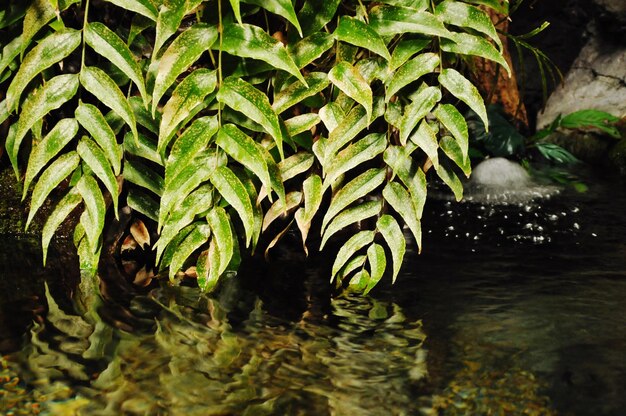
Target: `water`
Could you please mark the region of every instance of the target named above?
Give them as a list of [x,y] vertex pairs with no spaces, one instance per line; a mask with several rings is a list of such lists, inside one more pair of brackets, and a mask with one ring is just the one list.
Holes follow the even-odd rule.
[[[626,198],[624,184],[597,182],[586,195],[565,191],[547,200],[494,206],[475,203],[455,204],[448,201],[430,201],[425,210],[423,255],[409,257],[395,286],[385,282],[367,298],[345,297],[329,302],[321,282],[325,271],[286,253],[279,264],[251,270],[231,281],[218,299],[202,297],[193,288],[156,288],[135,294],[127,304],[103,304],[101,313],[85,320],[64,312],[71,310],[61,288],[52,289],[50,313],[43,314],[39,306],[46,295],[39,277],[29,320],[3,330],[0,340],[4,353],[14,349],[21,333],[24,347],[11,355],[3,374],[9,379],[0,398],[0,407],[18,399],[24,409],[36,402],[50,414],[219,414],[342,415],[495,414],[626,415],[626,220],[623,215]],[[23,271],[4,267],[12,281]],[[9,384],[19,375],[18,387]],[[4,306],[5,314],[17,305]]]

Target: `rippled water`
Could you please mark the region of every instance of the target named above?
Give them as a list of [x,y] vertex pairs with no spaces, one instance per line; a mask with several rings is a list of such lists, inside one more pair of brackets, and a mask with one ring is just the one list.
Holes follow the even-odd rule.
[[[16,335],[24,334],[24,348],[10,356],[0,377],[5,386],[0,397],[0,409],[18,401],[23,409],[36,402],[50,414],[216,414],[337,415],[497,414],[626,415],[626,219],[624,215],[626,196],[624,185],[599,182],[586,194],[563,192],[547,200],[495,206],[430,200],[425,211],[423,255],[410,257],[395,285],[383,284],[367,298],[345,297],[328,302],[319,283],[326,271],[295,259],[234,279],[217,299],[204,298],[191,288],[160,288],[135,296],[127,306],[104,305],[101,314],[84,319],[70,315],[62,290],[52,288],[50,313],[27,315],[35,324],[2,326],[3,351],[14,350]],[[41,275],[33,292],[41,299],[45,298]],[[5,274],[16,281],[18,272],[4,265]],[[5,319],[11,309],[3,299]]]

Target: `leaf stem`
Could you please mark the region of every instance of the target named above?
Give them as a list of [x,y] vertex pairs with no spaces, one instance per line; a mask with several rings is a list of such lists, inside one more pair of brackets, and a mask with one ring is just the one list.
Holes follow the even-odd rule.
[[89,0],[85,0],[85,8],[84,12],[83,31],[82,45],[81,66],[81,72],[84,67],[85,63],[86,47],[85,34],[86,27],[88,23],[89,4]]
[[[218,84],[218,88],[221,88],[223,79],[222,78],[222,60],[223,38],[223,33],[222,10],[222,4],[221,0],[218,0],[218,26],[219,42],[218,59],[217,72]],[[220,129],[222,125],[222,121],[221,106],[218,106],[218,125]]]

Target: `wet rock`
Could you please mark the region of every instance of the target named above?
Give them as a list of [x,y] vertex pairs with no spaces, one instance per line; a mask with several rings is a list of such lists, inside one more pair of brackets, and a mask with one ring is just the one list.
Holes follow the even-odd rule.
[[611,138],[605,138],[589,132],[570,131],[566,133],[560,131],[556,131],[545,139],[546,142],[555,144],[560,146],[582,161],[592,165],[599,166],[605,163],[608,152],[615,140]]

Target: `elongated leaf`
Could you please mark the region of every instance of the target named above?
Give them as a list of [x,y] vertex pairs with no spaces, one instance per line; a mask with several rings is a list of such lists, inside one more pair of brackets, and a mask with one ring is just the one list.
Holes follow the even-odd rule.
[[[330,102],[323,106],[319,111],[319,115],[327,130],[332,133],[346,117],[346,114],[340,106],[335,102]],[[365,123],[358,132],[367,126],[367,119],[365,119],[366,113],[364,107],[358,107],[350,112],[360,111],[359,115],[353,114],[354,121],[346,122],[346,124],[354,125],[355,123],[363,118],[362,122]],[[344,144],[356,135],[355,132]],[[339,131],[345,131],[345,128]]]
[[230,218],[224,209],[220,207],[216,207],[211,210],[207,216],[207,220],[212,230],[214,240],[217,242],[217,246],[219,257],[219,264],[218,275],[224,274],[233,256],[235,244],[231,228]]
[[341,16],[339,23],[333,34],[338,40],[360,47],[367,49],[383,57],[388,61],[391,60],[391,56],[383,40],[373,28],[360,20],[347,16]]
[[426,201],[427,191],[427,183],[425,175],[421,168],[417,164],[410,156],[407,147],[391,146],[386,149],[384,156],[384,160],[392,169],[395,175],[397,175],[410,192],[416,211],[418,217],[422,217],[423,208]]
[[140,213],[151,219],[156,222],[158,221],[159,211],[159,205],[157,201],[151,196],[144,192],[137,189],[129,189],[127,198],[126,202],[131,209]]
[[17,161],[17,157],[22,140],[30,128],[47,114],[51,111],[58,108],[74,96],[78,88],[78,80],[76,75],[72,74],[55,76],[43,86],[30,95],[23,103],[21,114],[13,134],[9,133],[6,140],[5,146],[15,172],[18,173]]
[[134,138],[131,132],[128,132],[124,137],[123,147],[125,152],[130,155],[134,155],[156,163],[159,165],[163,166],[163,161],[160,154],[157,151],[157,146],[155,140],[140,133],[138,142],[135,142]]
[[271,224],[274,221],[300,205],[302,199],[303,193],[296,191],[294,191],[287,194],[284,201],[280,200],[277,201],[269,208],[265,214],[263,222],[262,231],[265,231]]
[[414,237],[420,251],[421,251],[421,230],[420,219],[416,212],[414,204],[408,191],[403,186],[396,182],[388,182],[383,191],[383,197],[396,212],[398,212],[411,231]]
[[509,8],[509,1],[493,0],[467,0],[468,4],[469,3],[486,6],[504,14],[508,14]]
[[216,71],[212,71],[207,69],[198,69],[193,72],[184,79],[175,89],[171,97],[163,108],[163,113],[159,131],[158,152],[163,154],[172,137],[176,132],[179,125],[182,122],[200,106],[208,95],[213,92],[216,86]]
[[218,122],[216,117],[211,117],[207,116],[196,119],[175,142],[171,150],[167,160],[165,177],[166,183],[177,176],[179,172],[186,168],[196,155],[206,147],[218,130]]
[[401,40],[395,47],[392,53],[392,57],[389,66],[390,71],[398,68],[411,58],[411,57],[424,49],[430,44],[431,40],[429,39],[411,39],[409,40]]
[[403,145],[406,144],[408,138],[415,128],[430,112],[436,104],[441,100],[442,96],[440,89],[437,87],[426,87],[416,95],[411,104],[406,106],[404,115],[400,122],[400,140]]
[[488,131],[489,121],[483,100],[475,86],[457,71],[451,68],[446,68],[441,73],[438,78],[441,85],[457,98],[464,102],[480,117],[484,124],[486,132]]
[[217,27],[202,24],[196,24],[179,35],[169,46],[161,58],[159,63],[154,85],[152,105],[152,114],[155,114],[159,101],[169,87],[175,82],[176,78],[190,67],[195,62],[199,59],[202,54],[212,46],[218,36]]
[[476,56],[491,60],[501,65],[507,72],[510,76],[510,69],[508,64],[501,53],[490,43],[485,39],[481,37],[472,35],[465,33],[453,33],[452,40],[442,40],[441,47],[443,51],[458,54]]
[[315,157],[310,153],[305,151],[301,151],[289,157],[278,163],[278,167],[280,171],[280,175],[283,181],[284,182],[298,175],[307,171],[312,167]]
[[306,75],[305,78],[307,85],[305,85],[298,80],[277,94],[272,105],[272,107],[277,114],[280,114],[289,108],[305,99],[318,93],[327,87],[330,83],[327,75],[322,72],[313,72]]
[[81,37],[80,32],[72,29],[67,29],[48,36],[26,55],[6,92],[6,96],[7,106],[10,111],[17,109],[20,97],[23,91],[31,80],[38,74],[52,65],[62,60],[77,48],[80,43]]
[[439,145],[441,149],[463,172],[469,178],[471,171],[471,167],[469,158],[465,157],[460,147],[455,139],[450,136],[445,136],[440,139]]
[[169,278],[172,282],[176,274],[183,266],[186,260],[199,248],[208,241],[211,234],[210,226],[207,224],[198,223],[185,238],[176,249],[169,266]]
[[3,75],[6,69],[15,59],[20,53],[23,50],[25,42],[23,36],[19,36],[9,42],[2,48],[0,56],[0,80],[4,80],[6,75],[7,77],[10,73],[8,72]]
[[299,23],[291,0],[243,0],[243,2],[259,6],[279,16],[284,18],[290,22],[296,29],[302,38],[303,33]]
[[261,181],[267,189],[271,189],[270,177],[267,164],[261,150],[256,142],[232,124],[226,124],[220,129],[217,136],[216,143],[230,156],[245,167],[252,171]]
[[83,222],[81,217],[81,223],[85,229],[86,236],[94,253],[98,249],[100,236],[103,230],[106,210],[105,202],[101,191],[95,179],[90,175],[83,175],[76,186],[85,204],[88,221]]
[[232,77],[224,80],[217,96],[218,101],[222,102],[237,111],[240,111],[254,121],[260,124],[274,139],[279,151],[282,159],[283,157],[283,151],[282,147],[283,139],[283,132],[281,128],[279,119],[276,113],[272,108],[266,95],[262,93],[252,85],[241,79]]
[[334,160],[329,164],[324,181],[324,189],[331,185],[338,177],[353,168],[358,166],[382,153],[387,146],[387,142],[385,134],[379,133],[373,133],[350,145],[340,152]]
[[114,213],[117,219],[118,217],[118,199],[119,189],[117,181],[104,153],[100,147],[93,141],[85,136],[80,141],[77,147],[77,151],[80,156],[86,163],[93,172],[102,182],[110,193],[114,207]]
[[262,187],[261,191],[257,200],[257,205],[264,199],[267,194],[269,190],[273,190],[277,194],[279,201],[285,201],[284,179],[282,178],[280,170],[273,157],[266,148],[260,147],[261,150],[266,163],[268,167],[269,176],[270,180],[270,188],[265,187],[267,186]]
[[442,161],[442,162],[436,169],[437,174],[448,186],[453,192],[457,201],[461,200],[463,196],[463,187],[462,183],[456,174],[451,166],[446,161]]
[[156,57],[161,48],[170,37],[178,30],[181,25],[182,20],[185,14],[185,6],[186,0],[162,0],[161,3],[156,21],[156,34],[152,56]]
[[464,159],[468,157],[468,127],[464,117],[453,105],[447,104],[441,104],[432,112],[436,117],[453,136],[456,140],[461,151]]
[[80,159],[77,153],[72,151],[57,158],[43,173],[34,188],[31,200],[29,213],[25,228],[27,229],[35,215],[52,191],[78,167]]
[[324,32],[318,32],[298,41],[294,44],[288,45],[288,50],[294,61],[297,67],[301,69],[308,65],[321,56],[334,45],[334,40],[333,36]]
[[436,169],[439,165],[438,150],[438,143],[435,131],[431,127],[424,119],[421,123],[417,130],[409,139],[424,151],[431,161],[433,165]]
[[46,265],[47,252],[51,239],[58,228],[65,220],[70,213],[82,202],[82,198],[77,188],[74,188],[60,200],[53,211],[48,217],[42,231],[43,264]]
[[257,244],[261,234],[263,219],[263,212],[260,206],[254,203],[254,201],[259,201],[259,197],[256,188],[256,186],[251,177],[246,176],[243,172],[239,171],[237,176],[242,181],[249,198],[252,203],[253,215],[253,222],[249,223],[252,231],[251,245],[250,247],[253,254],[256,249],[256,244]]
[[323,198],[322,183],[321,179],[318,175],[314,174],[305,179],[303,183],[304,208],[301,220],[305,223],[310,223],[312,221],[320,206]]
[[235,210],[238,214],[243,224],[246,236],[246,247],[249,247],[254,233],[255,215],[250,197],[246,188],[239,178],[226,166],[221,166],[212,172],[210,176],[211,182],[223,197]]
[[301,23],[303,33],[306,35],[319,32],[325,25],[333,19],[341,0],[306,0],[298,14],[298,18]]
[[320,250],[324,247],[329,238],[344,228],[379,214],[382,208],[382,201],[369,201],[347,209],[338,214],[329,224],[323,234]]
[[401,228],[395,219],[391,215],[385,214],[378,219],[377,224],[377,229],[381,234],[385,240],[391,252],[393,264],[393,268],[392,283],[394,283],[399,273],[406,250],[406,242]]
[[83,67],[80,74],[80,81],[84,88],[90,92],[104,104],[120,116],[130,128],[136,140],[138,140],[138,134],[136,124],[136,120],[132,108],[119,88],[111,78],[102,69],[95,67]]
[[397,34],[412,33],[434,36],[445,38],[450,38],[451,34],[437,17],[430,13],[425,11],[416,11],[415,9],[404,7],[382,5],[373,7],[369,12],[370,26],[376,30],[382,36],[393,36]]
[[380,169],[372,168],[358,176],[345,185],[334,195],[323,219],[322,223],[321,232],[325,230],[327,224],[340,212],[349,205],[361,198],[367,195],[382,184],[386,175],[385,169]]
[[285,121],[285,126],[290,137],[293,137],[299,134],[311,129],[319,123],[321,119],[319,115],[315,113],[307,113],[292,118]]
[[163,252],[172,240],[173,241],[182,229],[192,223],[197,215],[207,211],[214,203],[214,189],[209,183],[201,186],[186,196],[180,195],[184,199],[172,212],[166,219],[163,227],[160,232],[159,240],[154,244],[157,250],[156,255],[156,261],[158,262]]
[[375,234],[375,231],[361,231],[353,236],[342,246],[337,255],[332,267],[331,278],[331,283],[333,282],[336,275],[349,260],[362,248],[373,242]]
[[163,195],[164,181],[162,177],[144,164],[136,161],[127,160],[124,165],[123,177],[127,181],[135,184],[149,190],[158,196]]
[[367,255],[357,255],[347,262],[339,272],[337,275],[338,285],[340,285],[343,280],[354,271],[358,269],[363,267],[367,258]]
[[150,0],[105,0],[116,5],[122,8],[142,15],[152,20],[153,21],[157,21],[158,11]]
[[437,6],[435,12],[436,16],[445,23],[464,28],[471,28],[490,37],[498,46],[502,51],[502,44],[495,28],[489,16],[483,11],[478,8],[459,1],[446,0]]
[[402,88],[426,74],[433,72],[438,66],[440,62],[439,55],[432,53],[424,53],[410,60],[400,67],[390,80],[387,86],[386,96],[385,100],[387,102]]
[[128,101],[132,108],[135,115],[136,120],[139,125],[144,127],[148,130],[155,135],[159,135],[159,127],[161,119],[161,114],[157,113],[154,118],[150,111],[144,106],[141,98],[136,96],[130,96]]
[[20,50],[20,54],[30,43],[34,36],[56,16],[56,11],[49,0],[33,0],[27,10],[24,17],[22,24],[23,29],[21,37],[23,40],[23,49]]
[[100,111],[93,105],[80,102],[75,111],[75,115],[76,119],[82,126],[98,144],[103,150],[113,169],[114,175],[119,175],[121,169],[122,149],[118,144],[115,135],[113,131]]
[[55,126],[46,136],[43,140],[36,145],[31,152],[25,177],[24,184],[22,201],[25,197],[32,181],[46,164],[54,157],[74,138],[78,131],[78,123],[73,119],[61,119]]
[[366,109],[368,125],[372,118],[372,114],[373,98],[372,91],[368,83],[364,80],[359,71],[346,61],[342,61],[337,64],[329,71],[328,76],[329,80],[348,96],[360,104]]
[[134,55],[123,40],[106,26],[98,22],[94,22],[87,25],[84,31],[85,42],[92,47],[94,51],[110,61],[136,85],[143,99],[144,105],[147,108],[149,101],[141,68],[136,60]]
[[374,243],[368,248],[367,252],[367,256],[368,262],[370,266],[370,277],[367,283],[367,285],[364,291],[364,295],[367,295],[380,280],[385,272],[386,266],[386,256],[383,247],[378,244]]

